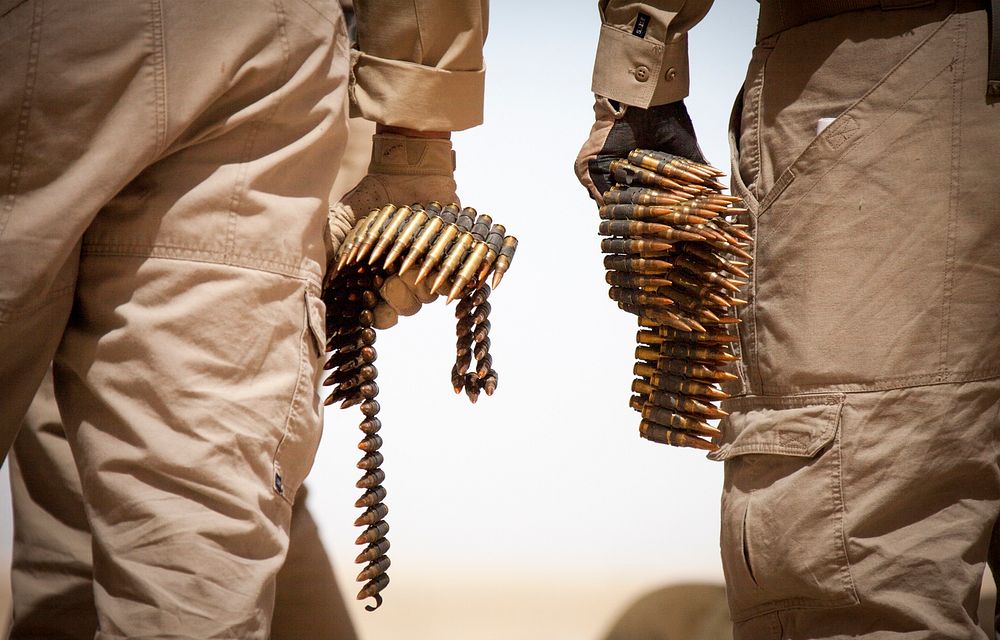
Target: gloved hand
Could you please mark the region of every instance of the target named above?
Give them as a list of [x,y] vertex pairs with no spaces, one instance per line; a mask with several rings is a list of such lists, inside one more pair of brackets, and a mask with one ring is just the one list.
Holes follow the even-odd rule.
[[618,104],[600,96],[595,96],[595,123],[575,162],[575,171],[580,181],[588,190],[591,196],[600,205],[604,204],[602,194],[613,185],[608,165],[615,159],[625,159],[632,150],[638,148],[668,152],[701,163],[707,163],[698,144],[693,125],[682,100],[645,109]]
[[[451,143],[446,133],[425,133],[380,126],[373,138],[373,149],[367,175],[338,203],[331,205],[328,219],[327,251],[328,261],[332,258],[357,219],[387,204],[404,205],[434,201],[445,203],[459,203],[453,173],[455,164]],[[433,301],[437,296],[430,293],[423,281],[419,287],[412,284],[416,274],[408,272],[406,277],[390,276],[380,290],[382,301],[375,310],[375,327],[386,328],[396,324],[399,315],[412,315],[425,303]]]

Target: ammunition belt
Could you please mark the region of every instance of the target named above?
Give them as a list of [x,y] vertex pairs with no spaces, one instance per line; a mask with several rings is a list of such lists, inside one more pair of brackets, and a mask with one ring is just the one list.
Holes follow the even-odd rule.
[[599,208],[603,252],[610,298],[639,318],[632,398],[628,404],[642,415],[639,428],[641,438],[666,444],[710,450],[717,450],[720,432],[706,421],[726,416],[714,403],[729,396],[719,388],[719,383],[737,378],[725,368],[738,358],[729,348],[738,338],[730,329],[739,322],[732,311],[746,302],[736,296],[750,275],[743,269],[749,266],[751,237],[738,219],[747,210],[733,206],[741,200],[722,194],[721,172],[711,167],[658,151],[634,150],[627,160],[614,160],[610,167],[616,185],[603,195],[604,205]]
[[364,417],[359,426],[364,435],[358,447],[365,453],[357,465],[364,473],[355,486],[365,491],[354,506],[365,509],[354,525],[367,527],[355,542],[366,547],[356,558],[356,563],[366,565],[356,578],[365,584],[357,594],[358,599],[374,598],[375,606],[365,605],[372,612],[382,604],[381,592],[389,585],[388,528],[382,462],[378,394],[375,343],[374,310],[379,300],[378,292],[387,277],[417,269],[416,284],[433,277],[431,292],[447,293],[447,302],[460,299],[456,307],[457,327],[456,362],[452,370],[452,383],[456,394],[464,390],[473,403],[482,391],[491,396],[499,383],[490,352],[489,284],[485,283],[492,273],[492,287],[498,286],[513,258],[518,240],[488,216],[471,209],[433,202],[425,206],[386,206],[371,212],[348,231],[324,287],[328,357],[323,369],[333,371],[322,384],[335,387],[324,403],[342,402],[341,409],[358,404]]

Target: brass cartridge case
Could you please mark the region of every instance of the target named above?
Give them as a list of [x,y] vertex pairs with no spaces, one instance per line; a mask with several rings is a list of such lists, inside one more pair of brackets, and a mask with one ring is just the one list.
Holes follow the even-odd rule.
[[388,513],[388,507],[383,503],[379,503],[369,508],[356,519],[354,525],[357,526],[370,526],[382,520]]
[[407,272],[428,249],[432,241],[445,223],[441,217],[431,217],[422,228],[416,237],[400,268],[399,274],[401,275]]
[[396,207],[390,204],[383,207],[367,230],[364,238],[358,246],[356,254],[352,257],[351,262],[361,262],[378,240],[385,225],[390,218],[396,211]]
[[388,540],[383,538],[366,547],[355,559],[355,564],[362,564],[373,560],[387,553],[390,548],[390,544]]
[[618,238],[606,238],[601,241],[601,249],[603,253],[610,254],[629,254],[639,256],[643,256],[653,254],[660,254],[668,252],[672,249],[672,242],[659,239],[655,240],[633,240]]
[[689,435],[663,426],[644,419],[640,424],[640,437],[655,442],[677,446],[695,448],[708,451],[714,451],[719,448],[716,444],[693,435]]
[[461,293],[480,269],[489,251],[488,245],[484,242],[477,242],[468,255],[459,270],[451,289],[448,294],[447,303],[449,303],[459,296]]
[[491,284],[494,289],[498,287],[504,275],[508,270],[517,248],[518,244],[517,238],[513,236],[505,236],[500,253],[496,260],[493,279]]
[[368,264],[373,265],[376,261],[390,246],[398,236],[399,230],[412,213],[412,211],[409,207],[403,206],[396,210],[396,211],[388,221],[379,236],[373,250],[369,256]]
[[640,258],[621,255],[606,255],[604,258],[604,265],[606,269],[623,272],[632,272],[640,274],[663,274],[669,271],[673,265],[669,262],[665,260],[646,258]]
[[462,232],[453,243],[442,263],[438,271],[438,273],[430,289],[432,293],[438,293],[439,289],[443,286],[451,275],[458,267],[469,248],[473,245],[474,239],[470,233],[466,232]]
[[359,535],[354,544],[362,545],[365,544],[372,544],[385,537],[389,530],[389,525],[384,521],[374,523]]
[[428,219],[427,213],[423,211],[415,211],[405,224],[400,232],[394,240],[391,248],[384,263],[384,268],[388,270],[396,260],[409,245]]
[[384,555],[372,561],[358,575],[356,580],[362,582],[371,580],[385,573],[391,564],[390,559]]
[[441,261],[448,246],[461,232],[459,228],[455,225],[446,223],[431,246],[426,255],[414,283],[419,284],[432,271],[437,268]]
[[643,275],[629,272],[613,271],[606,272],[606,282],[611,285],[621,287],[637,289],[650,289],[655,290],[656,288],[670,285],[671,281],[663,277]]
[[[356,483],[356,487],[362,489],[370,489],[382,484],[385,478],[384,472],[380,469],[374,469],[364,474]],[[358,542],[358,544],[362,544],[362,542]]]

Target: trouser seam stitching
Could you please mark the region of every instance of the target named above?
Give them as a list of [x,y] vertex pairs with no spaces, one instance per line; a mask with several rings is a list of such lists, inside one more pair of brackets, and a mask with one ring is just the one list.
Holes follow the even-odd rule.
[[34,11],[32,17],[28,65],[26,73],[24,94],[19,111],[17,132],[15,136],[15,145],[8,182],[8,191],[3,210],[0,214],[0,240],[4,236],[17,196],[16,192],[20,182],[22,164],[34,95],[41,36],[42,2],[37,2],[34,6]]

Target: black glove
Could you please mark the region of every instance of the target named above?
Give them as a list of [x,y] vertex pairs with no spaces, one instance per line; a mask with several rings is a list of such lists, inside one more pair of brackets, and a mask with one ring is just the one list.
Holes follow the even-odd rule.
[[602,194],[613,185],[609,170],[610,162],[616,159],[625,159],[632,150],[639,148],[666,152],[701,163],[707,163],[697,142],[695,130],[682,100],[645,109],[622,105],[596,95],[595,108],[595,123],[588,139],[582,147],[575,164],[576,175],[599,205],[603,204]]

